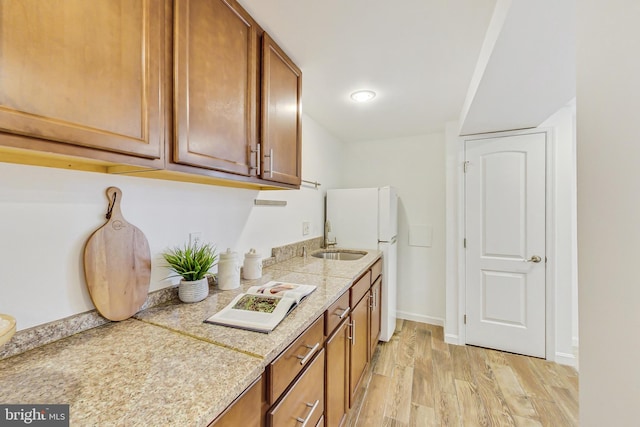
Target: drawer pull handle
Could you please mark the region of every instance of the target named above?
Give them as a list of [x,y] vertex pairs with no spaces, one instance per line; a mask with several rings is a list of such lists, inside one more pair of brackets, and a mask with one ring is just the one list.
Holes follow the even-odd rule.
[[319,404],[319,400],[316,400],[315,403],[305,403],[306,406],[311,408],[311,409],[307,416],[303,419],[299,417],[296,418],[296,422],[297,421],[303,424],[302,425],[301,427],[306,427],[306,425],[310,419],[315,410]]
[[352,319],[351,323],[349,323],[349,324],[351,331],[351,336],[348,337],[348,338],[351,342],[352,346],[355,345],[355,328],[356,324],[355,319]]
[[338,315],[337,313],[333,313],[341,319],[345,318],[346,316],[350,311],[350,307],[346,307],[348,308],[344,309],[342,313]]
[[375,298],[373,293],[370,293],[369,296],[369,308],[374,308],[375,306]]
[[297,355],[296,358],[300,359],[300,365],[304,365],[308,360],[315,352],[319,347],[321,343],[317,343],[313,346],[305,345],[305,347],[310,351],[304,356]]

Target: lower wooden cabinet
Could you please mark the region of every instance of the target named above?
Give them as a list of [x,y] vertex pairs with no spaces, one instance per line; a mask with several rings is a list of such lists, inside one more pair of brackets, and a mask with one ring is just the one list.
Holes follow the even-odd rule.
[[351,338],[350,349],[351,353],[350,358],[350,384],[349,388],[350,408],[354,404],[357,392],[369,361],[369,329],[368,325],[369,321],[369,299],[366,295],[356,304],[352,311],[351,318]]
[[372,286],[369,293],[370,303],[370,353],[369,358],[372,357],[379,340],[381,329],[381,284],[382,280],[379,276]]
[[377,263],[364,274],[320,316],[266,367],[265,374],[250,387],[222,414],[211,425],[217,427],[235,426],[250,427],[309,427],[314,426],[341,427],[345,424],[349,411],[356,399],[366,371],[379,338],[381,322],[381,274],[372,270],[381,263]]
[[237,398],[229,407],[229,408],[210,424],[210,427],[235,427],[239,426],[248,427],[260,427],[264,426],[265,390],[263,376],[260,376],[253,384],[246,389],[244,393]]
[[267,413],[267,425],[271,427],[287,427],[314,426],[318,424],[323,416],[325,404],[324,395],[325,351],[323,348],[314,358],[308,366],[287,392],[283,396]]
[[325,391],[325,415],[326,425],[335,427],[341,426],[345,419],[349,409],[349,370],[350,340],[350,324],[348,320],[344,320],[327,340],[325,344],[326,358]]

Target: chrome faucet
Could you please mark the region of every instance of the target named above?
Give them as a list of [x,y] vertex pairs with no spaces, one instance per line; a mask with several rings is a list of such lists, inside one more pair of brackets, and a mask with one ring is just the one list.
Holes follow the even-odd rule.
[[324,244],[325,248],[329,248],[331,246],[336,246],[337,244],[337,239],[335,236],[333,240],[329,240],[329,232],[331,232],[331,226],[330,221],[326,220],[324,229],[325,233],[325,237],[324,241],[325,245]]

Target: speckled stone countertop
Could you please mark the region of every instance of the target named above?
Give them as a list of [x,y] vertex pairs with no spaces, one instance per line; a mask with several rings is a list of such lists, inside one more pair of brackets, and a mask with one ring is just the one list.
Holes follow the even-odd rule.
[[[328,260],[311,257],[298,257],[264,269],[262,278],[254,281],[243,281],[239,289],[231,291],[217,291],[201,302],[193,304],[171,304],[155,307],[136,314],[136,318],[157,325],[185,333],[206,341],[262,358],[266,366],[335,301],[342,293],[348,289],[355,279],[375,262],[381,253],[369,250],[363,258],[353,261],[344,261]],[[314,285],[318,288],[289,314],[275,330],[267,334],[205,323],[204,320],[225,307],[235,296],[245,291],[251,286],[261,285],[271,280],[275,280]]]
[[[353,261],[325,260],[309,256],[293,258],[264,269],[262,279],[242,282],[240,289],[230,291],[214,291],[202,302],[189,305],[174,301],[139,312],[134,319],[103,325],[0,361],[0,403],[7,404],[70,404],[71,425],[138,426],[160,425],[205,426],[213,420],[262,373],[267,365],[319,316],[367,269],[377,260],[381,253],[371,249],[363,258]],[[270,279],[316,285],[317,289],[289,314],[275,330],[267,334],[203,323],[205,319],[224,307],[238,294],[255,285],[267,283]]]
[[75,426],[157,426],[161,425],[190,426],[206,426],[247,387],[262,373],[262,360],[136,320],[108,324],[0,361],[0,402],[4,404],[70,404],[70,425]]

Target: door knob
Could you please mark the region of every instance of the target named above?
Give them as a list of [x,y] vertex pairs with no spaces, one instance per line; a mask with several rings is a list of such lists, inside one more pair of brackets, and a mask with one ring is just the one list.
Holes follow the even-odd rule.
[[536,255],[532,255],[530,259],[526,260],[526,262],[532,262],[537,263],[541,262],[541,257]]

